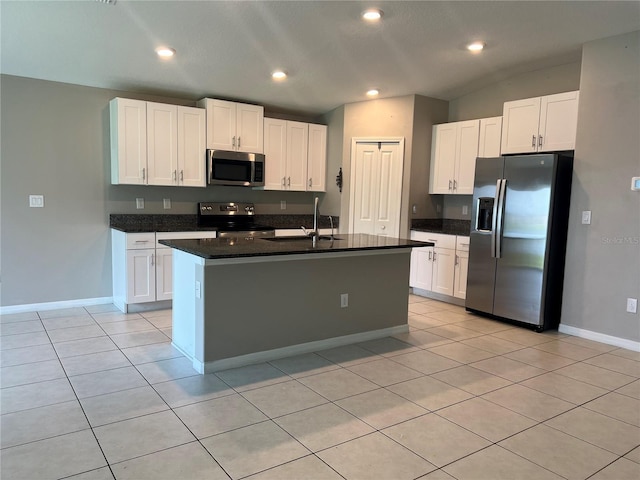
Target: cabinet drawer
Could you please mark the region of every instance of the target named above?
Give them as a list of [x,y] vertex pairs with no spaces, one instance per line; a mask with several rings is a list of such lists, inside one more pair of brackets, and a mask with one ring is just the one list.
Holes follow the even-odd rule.
[[469,236],[456,236],[456,251],[469,251],[469,242],[470,240]]
[[427,232],[411,231],[410,234],[410,238],[411,240],[427,242],[433,242],[435,247],[449,249],[455,249],[456,245],[456,236],[452,235],[440,234]]
[[130,233],[126,234],[126,249],[129,250],[136,249],[155,248],[155,232],[148,232],[146,233]]

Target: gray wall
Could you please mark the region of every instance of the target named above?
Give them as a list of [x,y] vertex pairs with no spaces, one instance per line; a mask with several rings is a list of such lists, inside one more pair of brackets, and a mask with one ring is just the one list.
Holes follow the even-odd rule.
[[[201,188],[110,185],[108,101],[116,96],[195,106],[196,99],[166,98],[1,75],[1,185],[0,204],[2,208],[0,254],[1,264],[0,305],[5,306],[112,296],[109,213],[196,213],[197,201],[250,201],[256,203],[258,213],[312,213],[313,193],[253,191],[249,189],[228,187]],[[45,208],[28,208],[28,194],[44,194]],[[135,197],[145,198],[145,210],[135,210]],[[338,214],[339,195],[336,188],[333,211],[324,213]],[[162,198],[171,198],[171,210],[163,210]],[[287,210],[280,210],[280,200],[287,200]],[[324,202],[333,193],[319,194]]]
[[[640,322],[638,314],[625,313],[626,297],[640,298],[640,192],[630,191],[631,176],[640,176],[640,31],[586,44],[583,49],[580,97],[566,269],[562,315],[562,324],[640,342]],[[581,213],[584,209],[592,211],[592,225],[581,225]]]

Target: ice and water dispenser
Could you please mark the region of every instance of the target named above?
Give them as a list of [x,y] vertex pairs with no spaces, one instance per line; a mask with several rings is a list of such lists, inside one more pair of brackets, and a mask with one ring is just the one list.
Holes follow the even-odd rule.
[[478,203],[477,210],[478,214],[476,220],[476,231],[485,232],[491,232],[492,230],[493,213],[494,201],[494,197],[478,197]]

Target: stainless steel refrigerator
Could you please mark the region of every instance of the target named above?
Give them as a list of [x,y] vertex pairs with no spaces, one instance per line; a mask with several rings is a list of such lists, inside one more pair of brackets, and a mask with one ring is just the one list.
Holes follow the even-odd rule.
[[466,304],[467,310],[528,325],[539,331],[550,328],[556,328],[560,321],[573,157],[556,154],[539,154],[477,159],[473,197]]

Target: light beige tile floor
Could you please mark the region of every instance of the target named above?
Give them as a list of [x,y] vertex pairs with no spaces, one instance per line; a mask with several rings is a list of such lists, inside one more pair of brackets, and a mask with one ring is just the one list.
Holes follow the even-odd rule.
[[171,310],[123,314],[110,305],[0,316],[1,369],[0,374],[0,478],[16,480],[59,479],[211,479],[296,480],[319,479],[409,480],[588,479],[640,479],[640,353],[554,332],[537,333],[467,313],[465,308],[409,295],[409,333],[199,376],[170,342]]

